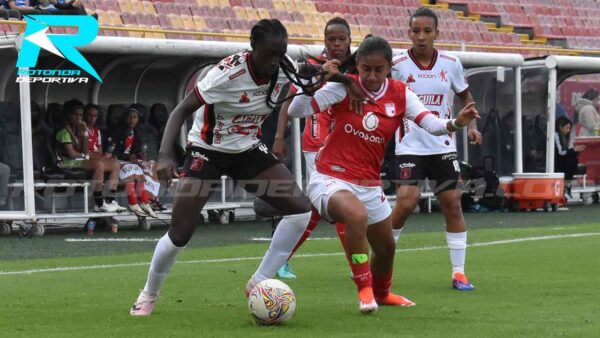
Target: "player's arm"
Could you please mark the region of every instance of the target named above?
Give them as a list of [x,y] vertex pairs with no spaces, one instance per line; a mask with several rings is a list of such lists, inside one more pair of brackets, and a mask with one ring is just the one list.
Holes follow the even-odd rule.
[[406,108],[405,117],[411,120],[431,134],[437,136],[449,134],[468,125],[474,119],[478,118],[479,116],[474,108],[474,103],[467,104],[459,113],[455,119],[441,119],[432,114],[422,103],[416,94],[411,90],[406,87]]
[[[273,154],[277,157],[281,159],[286,155],[285,137],[285,133],[287,129],[288,119],[288,110],[292,100],[288,99],[289,100],[285,100],[280,109],[278,119],[277,130],[275,136],[274,143],[272,149]],[[297,92],[296,88],[291,84],[286,97],[289,98]]]
[[328,82],[325,86],[316,91],[313,96],[301,95],[294,97],[289,107],[288,112],[289,116],[298,118],[303,117],[307,117],[325,110],[335,104],[343,101],[347,94],[345,86],[339,83]]
[[[471,141],[471,144],[478,145],[482,144],[482,134],[478,131],[476,119],[472,120],[467,129],[468,136]],[[467,89],[462,92],[457,94],[461,101],[462,108],[466,106],[470,103],[475,101],[474,100],[469,90]]]

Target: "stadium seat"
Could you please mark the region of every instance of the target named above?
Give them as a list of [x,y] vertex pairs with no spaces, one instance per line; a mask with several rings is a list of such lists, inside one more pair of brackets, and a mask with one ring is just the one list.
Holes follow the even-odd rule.
[[123,12],[134,13],[134,10],[129,0],[118,0],[118,3],[120,11]]

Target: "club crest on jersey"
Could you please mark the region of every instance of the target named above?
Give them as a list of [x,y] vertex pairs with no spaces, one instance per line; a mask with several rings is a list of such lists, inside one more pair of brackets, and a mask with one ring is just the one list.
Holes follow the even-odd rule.
[[395,103],[385,103],[385,111],[387,116],[391,117],[395,116],[396,112],[395,105]]
[[449,81],[447,79],[447,72],[445,70],[441,70],[439,74],[440,80],[444,82],[445,82]]
[[410,163],[403,163],[399,165],[400,169],[400,179],[409,179],[411,176],[411,171],[412,167],[415,167],[415,165],[416,164],[408,162]]
[[241,96],[239,100],[239,103],[249,103],[250,101],[249,97],[246,91],[244,91]]
[[204,155],[196,151],[195,151],[191,153],[192,158],[193,158],[190,168],[191,171],[198,172],[202,169],[204,161],[208,161],[208,158]]
[[372,131],[378,128],[379,120],[376,114],[372,112],[368,112],[363,118],[362,123],[363,128],[368,131]]
[[412,74],[409,74],[408,78],[407,79],[406,83],[416,82]]

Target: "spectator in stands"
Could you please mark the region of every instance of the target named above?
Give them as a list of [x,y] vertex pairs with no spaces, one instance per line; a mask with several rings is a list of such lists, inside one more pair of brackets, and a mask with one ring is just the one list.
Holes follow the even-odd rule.
[[[90,159],[88,151],[88,138],[86,134],[87,126],[82,120],[84,107],[82,102],[73,99],[64,103],[64,108],[66,124],[64,128],[58,131],[56,135],[57,146],[58,166],[62,168],[79,168],[84,170],[93,172],[92,177],[92,185],[94,198],[95,202],[94,211],[101,212],[119,212],[127,210],[117,203],[114,196],[117,192],[119,172],[120,169],[118,163],[114,161],[105,161],[98,159]],[[108,181],[110,191],[110,195],[103,197],[103,191],[104,173],[110,173]]]
[[576,119],[580,125],[579,136],[596,136],[596,129],[600,128],[600,115],[598,111],[598,104],[600,101],[600,93],[595,88],[590,88],[585,92],[580,100],[576,103],[575,110]]
[[565,185],[565,191],[570,197],[571,181],[576,173],[578,165],[577,154],[585,149],[585,145],[574,145],[574,138],[572,132],[573,122],[568,117],[560,117],[556,120],[555,127],[555,133],[554,137],[555,145],[555,171],[564,173]]
[[85,8],[80,0],[39,0],[38,3],[40,9],[48,10],[54,14],[66,14],[83,15],[87,15]]
[[7,9],[17,10],[22,14],[48,14],[51,12],[44,10],[42,10],[35,8],[36,4],[35,0],[2,0],[3,6]]
[[[129,208],[135,215],[142,217],[150,216],[156,219],[156,215],[151,208],[149,204],[149,200],[144,186],[145,178],[142,169],[136,164],[125,162],[119,163],[120,168],[119,177],[120,181],[124,182],[128,198]],[[103,152],[100,130],[96,127],[96,123],[98,116],[99,106],[91,103],[85,106],[84,117],[87,127],[88,147],[90,158],[100,160],[107,166],[111,166],[114,161],[111,151],[107,152]],[[138,194],[141,203],[142,204],[138,204]]]
[[0,208],[5,206],[7,202],[8,189],[8,185],[11,171],[9,166],[5,164],[0,162]]
[[[160,185],[158,181],[156,162],[148,160],[146,153],[147,147],[145,143],[145,136],[142,129],[139,125],[140,117],[139,105],[131,105],[127,110],[122,125],[113,133],[112,138],[116,145],[114,155],[118,160],[139,165],[142,169],[145,176],[145,188],[151,195],[152,207],[156,210],[162,210],[164,209],[157,199],[159,193]],[[154,214],[144,209],[149,215]]]
[[556,102],[555,109],[555,118],[557,119],[560,117],[568,117],[567,113],[563,106],[558,102]]

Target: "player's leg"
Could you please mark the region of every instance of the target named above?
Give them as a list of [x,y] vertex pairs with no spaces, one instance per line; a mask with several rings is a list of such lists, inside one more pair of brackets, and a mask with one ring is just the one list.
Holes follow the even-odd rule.
[[356,197],[352,191],[343,189],[335,192],[329,196],[325,202],[325,207],[330,218],[335,221],[345,224],[346,238],[346,247],[351,260],[350,264],[353,275],[353,280],[357,286],[359,301],[359,308],[361,312],[368,313],[377,310],[378,307],[373,294],[371,269],[369,261],[369,244],[367,236],[367,230],[368,214],[362,202]]
[[373,280],[372,285],[375,299],[379,305],[410,306],[414,306],[413,302],[400,295],[396,295],[390,292],[393,275],[393,266],[396,244],[392,234],[391,209],[388,201],[380,187],[375,188],[361,188],[360,198],[368,213],[368,222],[367,237],[372,251],[371,256],[371,271]]
[[396,202],[392,212],[393,237],[397,243],[401,233],[405,225],[407,220],[413,212],[419,202],[420,190],[419,184],[424,181],[426,176],[423,168],[421,156],[409,155],[400,155],[395,158],[396,181],[397,185],[396,190]]
[[161,287],[168,273],[175,262],[177,255],[184,249],[191,237],[196,227],[201,210],[210,196],[214,186],[220,184],[221,171],[214,162],[218,162],[218,158],[212,158],[213,162],[205,161],[204,158],[210,158],[208,153],[201,154],[201,150],[195,148],[184,162],[184,171],[186,176],[181,178],[178,182],[173,205],[171,223],[168,232],[158,241],[151,262],[146,283],[144,287],[130,311],[131,316],[146,316],[151,314]]
[[462,291],[469,291],[474,290],[474,286],[469,282],[465,274],[465,265],[467,241],[467,232],[461,204],[462,185],[460,177],[460,170],[456,153],[449,153],[447,154],[435,155],[435,160],[430,173],[433,178],[432,183],[435,185],[434,190],[440,203],[442,213],[444,214],[446,226],[446,239],[450,254],[452,269],[453,288]]
[[254,165],[249,167],[231,169],[231,176],[237,179],[247,191],[253,193],[270,204],[284,216],[275,230],[270,246],[257,270],[249,281],[245,290],[247,295],[256,283],[273,277],[281,266],[285,263],[304,232],[310,219],[311,211],[310,201],[302,192],[290,171],[269,152],[265,146],[261,145],[243,154],[239,159]]

